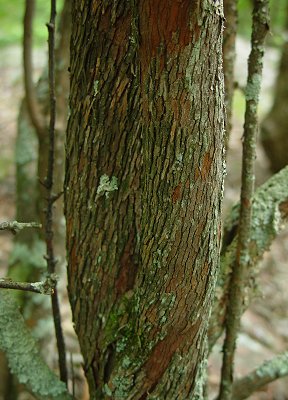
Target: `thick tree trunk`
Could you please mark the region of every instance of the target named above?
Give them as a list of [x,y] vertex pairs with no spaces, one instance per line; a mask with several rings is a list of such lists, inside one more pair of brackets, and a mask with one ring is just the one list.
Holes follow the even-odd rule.
[[71,79],[70,116],[68,125],[65,194],[65,204],[67,223],[68,273],[68,287],[76,329],[84,357],[84,367],[89,382],[91,399],[143,399],[147,398],[176,399],[201,398],[202,374],[204,369],[206,333],[219,258],[220,219],[223,173],[224,126],[222,60],[222,10],[212,1],[160,1],[142,0],[126,2],[115,0],[111,6],[104,1],[79,0],[74,2],[72,14],[73,26],[71,45]]

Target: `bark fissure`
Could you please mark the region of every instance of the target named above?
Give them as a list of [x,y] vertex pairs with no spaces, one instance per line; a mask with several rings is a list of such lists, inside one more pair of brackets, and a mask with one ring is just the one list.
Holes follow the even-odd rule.
[[[85,368],[92,398],[138,399],[145,398],[189,399],[196,391],[196,378],[205,354],[204,343],[218,260],[219,242],[218,231],[221,207],[223,129],[223,89],[221,63],[221,39],[222,19],[209,2],[173,2],[133,1],[126,3],[116,0],[109,6],[103,1],[92,3],[82,0],[83,10],[74,5],[74,21],[79,21],[72,36],[70,116],[67,137],[66,194],[67,242],[69,258],[68,276],[70,297],[76,329],[85,360]],[[80,33],[82,20],[88,28]],[[89,46],[83,41],[88,33],[90,40]],[[73,162],[80,157],[81,163]],[[89,53],[89,60],[83,61]]]

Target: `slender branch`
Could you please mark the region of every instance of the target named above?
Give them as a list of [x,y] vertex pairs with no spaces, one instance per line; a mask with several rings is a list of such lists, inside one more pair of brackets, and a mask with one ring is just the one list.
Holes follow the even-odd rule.
[[[253,196],[252,207],[252,220],[251,235],[249,245],[249,283],[246,287],[247,298],[243,307],[249,306],[249,300],[253,295],[253,285],[257,271],[256,267],[266,251],[270,248],[271,244],[287,224],[288,218],[288,167],[286,167],[278,173],[274,175],[258,188]],[[224,320],[227,308],[228,298],[228,290],[229,280],[233,265],[235,264],[238,236],[237,234],[239,222],[239,203],[232,208],[228,218],[225,223],[221,256],[221,272],[218,279],[215,300],[209,326],[209,346],[210,350],[221,335],[223,331]]]
[[236,251],[236,261],[232,271],[231,280],[229,289],[227,311],[225,322],[226,332],[223,349],[223,361],[221,375],[221,380],[219,398],[222,400],[230,400],[232,395],[232,390],[234,363],[234,358],[237,336],[239,329],[245,295],[244,291],[247,281],[247,267],[249,259],[249,246],[251,235],[252,205],[252,199],[254,191],[254,163],[256,151],[256,137],[258,128],[257,111],[262,74],[264,47],[264,42],[268,29],[268,0],[254,0],[252,37],[251,41],[252,47],[248,62],[248,77],[246,91],[246,105],[244,131],[243,153],[242,162],[242,181],[240,207],[240,217],[238,231],[238,241]]
[[27,105],[28,112],[32,123],[37,133],[38,137],[43,137],[47,132],[44,120],[41,119],[41,114],[38,103],[36,95],[35,88],[33,81],[33,73],[32,52],[33,30],[32,28],[34,11],[35,7],[35,0],[26,0],[25,3],[24,26],[23,39],[23,56],[24,78],[25,93]]
[[3,289],[9,289],[26,291],[43,294],[48,295],[49,295],[53,294],[56,284],[57,280],[52,276],[54,275],[51,275],[44,281],[30,283],[24,282],[15,282],[8,278],[0,278],[0,288]]
[[251,395],[251,394],[265,385],[280,378],[288,375],[288,352],[279,355],[268,361],[266,361],[246,376],[241,379],[237,380],[233,385],[232,392],[232,396],[233,400],[241,400],[245,399]]
[[0,223],[0,230],[8,230],[12,232],[14,234],[18,233],[20,231],[25,228],[41,228],[42,226],[40,223],[32,222],[25,223],[21,222],[14,221],[10,222],[4,222]]
[[235,53],[235,47],[237,28],[238,19],[237,0],[224,0],[223,4],[224,6],[224,14],[226,22],[225,24],[225,28],[223,32],[223,66],[225,86],[225,94],[226,116],[226,133],[227,137],[226,140],[228,145],[228,142],[232,127],[232,108],[234,89],[234,75]]
[[[49,66],[48,70],[49,86],[50,119],[49,128],[49,143],[48,158],[47,175],[44,183],[47,190],[47,203],[45,223],[45,229],[47,270],[50,275],[55,273],[56,260],[54,255],[53,240],[53,204],[55,200],[55,196],[53,192],[54,171],[55,137],[56,105],[55,90],[55,32],[56,10],[56,0],[51,0],[51,7],[50,20],[47,25],[48,31],[48,42]],[[57,288],[56,286],[53,293],[51,296],[52,308],[55,331],[58,352],[59,360],[60,379],[67,384],[68,376],[67,378],[66,352],[64,339],[61,322],[61,318]]]

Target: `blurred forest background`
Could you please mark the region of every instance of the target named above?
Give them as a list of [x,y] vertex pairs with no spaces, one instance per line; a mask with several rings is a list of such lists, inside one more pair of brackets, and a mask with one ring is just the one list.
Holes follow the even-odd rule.
[[[243,317],[236,362],[236,376],[243,375],[265,360],[288,348],[288,298],[287,293],[288,271],[287,265],[288,253],[288,233],[284,231],[273,244],[272,250],[264,259],[260,267],[257,295],[252,305]],[[0,0],[0,221],[9,221],[15,219],[16,209],[15,158],[15,146],[21,101],[24,95],[23,82],[22,47],[24,0]],[[242,87],[245,86],[247,74],[247,59],[250,49],[251,17],[252,6],[250,0],[239,0],[238,34],[236,50],[235,80],[236,84],[233,107],[233,126],[227,153],[227,172],[224,203],[224,215],[239,198],[241,167],[241,142],[245,102]],[[267,40],[262,87],[259,110],[261,121],[264,121],[274,102],[275,84],[279,69],[279,64],[283,49],[288,40],[288,0],[271,0],[271,32]],[[47,29],[45,25],[49,18],[49,3],[45,0],[38,0],[34,22],[33,79],[36,83],[47,63]],[[8,266],[15,262],[15,255],[12,251],[13,247],[13,236],[8,232],[0,232],[0,277],[7,276]],[[253,400],[283,400],[288,399],[288,378],[275,382],[252,396]],[[78,366],[81,361],[70,318],[69,306],[64,293],[62,308],[64,319],[64,329],[67,340],[68,352],[73,353],[73,360]],[[256,187],[272,175],[270,163],[259,138],[258,143],[256,167]],[[221,357],[221,342],[215,348],[209,363],[211,393],[216,393],[216,384],[219,380]],[[39,324],[34,334],[41,336],[39,329],[52,329],[52,323],[44,325]],[[1,385],[3,381],[1,374],[2,362],[0,366],[0,397],[5,395],[1,392]],[[59,13],[64,1],[58,1]],[[283,104],[288,116],[288,102]],[[21,398],[28,399],[29,395],[24,393]],[[49,362],[53,365],[54,360],[51,356]],[[49,348],[53,350],[53,342]],[[66,286],[62,282],[63,290]],[[285,68],[288,72],[288,63]]]

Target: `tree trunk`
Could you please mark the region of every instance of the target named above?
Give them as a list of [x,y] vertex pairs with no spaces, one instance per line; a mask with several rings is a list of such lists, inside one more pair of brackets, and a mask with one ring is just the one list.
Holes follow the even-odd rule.
[[84,358],[84,369],[89,382],[91,399],[176,399],[201,398],[206,348],[206,334],[219,260],[220,219],[223,177],[224,111],[222,64],[222,10],[212,1],[161,1],[142,0],[126,2],[115,0],[111,6],[104,1],[75,0],[72,12],[73,28],[71,43],[71,96],[66,148],[65,210],[67,219],[68,287],[74,320]]

